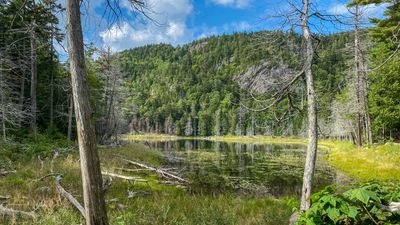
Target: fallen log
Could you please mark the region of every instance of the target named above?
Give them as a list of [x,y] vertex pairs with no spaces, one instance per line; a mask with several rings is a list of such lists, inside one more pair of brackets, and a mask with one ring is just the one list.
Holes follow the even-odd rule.
[[150,170],[148,171],[153,171],[157,173],[163,177],[166,177],[174,179],[184,183],[190,183],[190,182],[180,177],[168,172],[167,171],[155,168],[141,163],[126,159],[119,155],[115,154],[113,154],[113,156],[118,158],[121,160],[133,165],[143,168]]
[[8,200],[10,198],[7,196],[1,196],[0,194],[0,200]]
[[149,169],[133,169],[121,168],[117,168],[115,169],[120,170],[126,172],[131,172],[135,173],[140,172],[153,171]]
[[400,202],[391,202],[388,206],[384,205],[381,205],[380,208],[385,211],[392,212],[400,212]]
[[36,214],[33,212],[29,212],[21,211],[9,208],[7,208],[2,205],[0,205],[0,215],[11,216],[11,217],[16,216],[21,216],[26,218],[35,219],[36,219]]
[[170,181],[160,181],[157,183],[162,184],[175,186],[180,185],[182,184],[180,182]]
[[62,178],[62,175],[57,175],[55,178],[56,187],[59,193],[66,198],[69,202],[75,206],[84,218],[85,218],[85,211],[84,207],[80,204],[76,198],[74,197],[61,186],[60,182]]
[[16,170],[11,170],[9,171],[0,171],[0,176],[5,176],[12,173],[16,173]]
[[134,197],[143,196],[151,195],[151,193],[146,191],[140,190],[138,191],[134,191],[128,190],[128,197],[129,199]]
[[106,172],[102,172],[102,175],[118,178],[123,179],[130,181],[141,182],[147,182],[145,183],[149,182],[145,179],[138,178],[126,176],[112,173]]

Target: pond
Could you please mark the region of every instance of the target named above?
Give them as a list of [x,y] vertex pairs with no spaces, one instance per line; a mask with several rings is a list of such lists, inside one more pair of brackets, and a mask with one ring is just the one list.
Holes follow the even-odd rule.
[[[193,183],[190,187],[190,191],[212,194],[230,191],[242,194],[248,194],[255,195],[260,197],[269,195],[278,196],[299,196],[301,192],[303,171],[304,167],[306,149],[306,145],[296,144],[251,144],[218,142],[203,140],[178,140],[158,142],[156,141],[146,142],[141,142],[152,148],[157,149],[166,157],[165,167],[182,175],[189,178]],[[337,182],[341,175],[339,174],[323,160],[328,152],[320,150],[318,156],[314,182],[314,188],[317,190],[323,187]]]

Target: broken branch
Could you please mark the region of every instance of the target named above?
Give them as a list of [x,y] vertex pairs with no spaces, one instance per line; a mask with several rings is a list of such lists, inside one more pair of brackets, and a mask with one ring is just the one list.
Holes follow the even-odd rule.
[[55,177],[56,183],[56,187],[60,194],[64,196],[68,201],[76,207],[84,218],[85,218],[85,211],[84,207],[80,204],[76,198],[74,197],[61,186],[60,182],[62,178],[62,175],[58,175]]
[[28,212],[16,210],[9,208],[3,207],[5,206],[0,205],[0,213],[1,215],[12,216],[17,216],[19,215],[28,218],[34,219],[36,218],[36,214],[33,212]]
[[148,182],[147,180],[139,178],[131,177],[117,174],[106,172],[102,172],[102,175],[118,178],[123,179],[130,181],[141,182]]
[[190,183],[190,182],[180,177],[168,172],[164,170],[158,169],[141,163],[126,159],[119,155],[115,154],[113,154],[113,155],[121,160],[133,165],[147,169],[150,171],[153,171],[159,174],[160,176],[165,177],[171,178],[179,181],[185,183]]
[[12,170],[8,171],[2,171],[0,172],[0,176],[5,176],[11,173],[16,173],[16,170]]

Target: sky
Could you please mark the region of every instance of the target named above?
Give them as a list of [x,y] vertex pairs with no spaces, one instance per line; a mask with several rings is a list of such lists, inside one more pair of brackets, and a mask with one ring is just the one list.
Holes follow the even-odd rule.
[[[82,22],[85,44],[93,43],[97,47],[111,47],[113,51],[120,51],[149,44],[168,43],[174,46],[185,44],[194,40],[214,35],[229,34],[235,32],[246,32],[277,29],[281,23],[271,17],[289,9],[288,5],[286,0],[165,0],[145,0],[149,8],[148,15],[154,20],[151,21],[136,13],[129,4],[129,0],[118,0],[122,13],[117,23],[113,22],[108,16],[104,0],[86,0],[82,6]],[[345,4],[349,1],[337,0],[314,0],[316,7],[327,14],[344,15],[350,15]],[[374,5],[366,9],[365,17],[381,17],[386,5]],[[318,32],[329,33],[339,32],[350,29],[350,27],[326,25]],[[66,45],[65,40],[57,49],[62,59],[67,55],[64,49]],[[59,14],[60,27],[64,28],[66,23],[65,15]],[[66,0],[59,0],[62,5]]]

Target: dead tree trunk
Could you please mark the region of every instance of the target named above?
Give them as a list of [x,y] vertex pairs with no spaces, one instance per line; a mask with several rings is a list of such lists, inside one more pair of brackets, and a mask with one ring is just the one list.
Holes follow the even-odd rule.
[[[5,101],[4,92],[0,91],[1,97],[1,104],[2,110],[1,108],[2,122],[2,132],[3,140],[7,139],[6,138],[6,134],[5,111]],[[0,85],[2,86],[4,85],[3,74],[3,67],[2,60],[0,57]],[[2,54],[1,57],[3,57]]]
[[31,41],[30,39],[31,45],[31,57],[30,61],[31,67],[31,115],[31,121],[30,125],[34,135],[36,136],[37,134],[37,101],[36,96],[37,92],[37,68],[36,41],[35,24],[34,22],[31,28]]
[[91,119],[92,112],[90,108],[89,95],[86,80],[87,74],[84,56],[83,37],[81,24],[80,5],[80,0],[66,0],[67,27],[68,52],[70,63],[71,81],[73,93],[77,132],[80,157],[85,211],[85,217],[87,225],[108,225],[107,215],[106,210],[102,187],[102,178],[98,153],[96,147],[96,139],[93,125]]
[[51,37],[51,58],[50,75],[50,127],[53,127],[54,119],[54,77],[53,60],[54,62],[53,56],[54,52],[53,45],[53,37]]
[[308,21],[309,15],[309,6],[310,4],[308,0],[303,0],[303,10],[301,19],[301,23],[303,36],[305,42],[306,50],[305,72],[307,88],[308,108],[308,130],[309,142],[308,146],[305,166],[304,171],[302,193],[300,210],[305,211],[309,209],[310,205],[310,199],[312,188],[312,184],[315,167],[317,148],[318,135],[317,130],[317,117],[316,100],[312,70],[311,68],[314,55],[314,51],[312,43],[312,38],[310,33]]
[[372,142],[371,122],[368,110],[368,77],[365,66],[364,60],[364,56],[361,45],[360,28],[360,23],[362,12],[358,4],[356,4],[354,13],[353,11],[354,19],[354,34],[355,38],[354,45],[355,69],[356,86],[355,90],[356,92],[357,106],[356,121],[356,142],[359,147],[362,146],[362,136],[364,131],[365,135],[365,139],[367,143],[371,144]]
[[360,16],[359,7],[357,3],[355,7],[354,20],[355,20],[354,27],[354,31],[355,35],[354,44],[355,69],[356,87],[355,89],[356,93],[356,104],[357,102],[356,111],[356,135],[355,133],[356,139],[356,143],[358,147],[362,147],[362,117],[363,113],[361,112],[363,107],[362,100],[363,96],[362,91],[361,63],[359,62],[361,61],[360,56],[359,23],[360,18],[358,17]]

